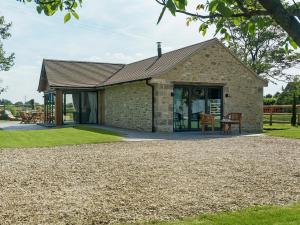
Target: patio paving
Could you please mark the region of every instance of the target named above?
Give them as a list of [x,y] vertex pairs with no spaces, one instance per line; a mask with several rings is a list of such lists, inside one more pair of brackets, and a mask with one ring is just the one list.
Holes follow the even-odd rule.
[[[229,138],[239,136],[262,136],[265,134],[255,134],[243,133],[240,135],[236,129],[232,133],[224,135],[221,131],[217,131],[213,134],[210,132],[205,132],[203,135],[201,131],[177,132],[170,133],[162,132],[148,132],[138,131],[107,126],[89,125],[84,126],[89,126],[111,131],[119,133],[124,136],[124,141],[132,141],[130,142],[139,141],[146,141],[179,140],[197,140],[208,139],[225,138]],[[22,124],[18,121],[0,121],[0,129],[7,130],[38,130],[47,129],[47,127],[42,126],[35,124]],[[69,127],[73,125],[67,125],[62,127]]]
[[213,135],[211,132],[205,132],[203,135],[201,131],[174,132],[173,133],[159,132],[153,132],[155,133],[149,132],[137,131],[119,128],[104,126],[94,126],[97,127],[107,130],[112,131],[119,133],[123,135],[125,141],[147,141],[170,140],[196,140],[209,139],[224,138],[228,138],[240,136],[249,136],[249,137],[254,136],[265,136],[262,133],[258,134],[243,133],[240,135],[238,132],[238,130],[234,130],[232,133],[228,134],[224,134],[220,131],[216,131]]
[[47,128],[36,124],[21,124],[20,121],[0,121],[0,129],[7,130],[38,130],[45,129]]

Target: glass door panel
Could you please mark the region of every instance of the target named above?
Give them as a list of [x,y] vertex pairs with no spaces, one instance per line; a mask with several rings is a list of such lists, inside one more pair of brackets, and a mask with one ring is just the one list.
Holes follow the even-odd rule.
[[78,98],[80,97],[78,93],[66,93],[64,94],[63,111],[63,116],[64,124],[77,123],[81,122],[80,121],[79,114],[80,99]]
[[86,124],[93,124],[97,123],[97,96],[96,92],[82,92],[81,95],[81,123]]
[[189,89],[184,87],[179,87],[174,89],[174,101],[173,114],[174,118],[173,121],[174,130],[184,130],[189,129]]
[[[173,115],[174,117],[173,122],[173,126],[175,131],[188,130],[198,130],[202,128],[199,122],[201,113],[211,114],[215,116],[215,129],[221,129],[222,106],[222,87],[216,87],[194,86],[183,86],[181,87],[175,87],[173,95],[174,96]],[[206,126],[204,129],[211,130],[211,126]]]
[[215,128],[221,128],[221,119],[222,109],[221,111],[222,103],[222,93],[221,88],[208,88],[207,97],[207,113],[215,116]]
[[205,88],[199,87],[193,87],[191,93],[191,100],[190,104],[191,108],[191,123],[190,128],[193,129],[199,129],[200,127],[199,121],[200,119],[200,113],[205,113],[205,98],[206,100]]

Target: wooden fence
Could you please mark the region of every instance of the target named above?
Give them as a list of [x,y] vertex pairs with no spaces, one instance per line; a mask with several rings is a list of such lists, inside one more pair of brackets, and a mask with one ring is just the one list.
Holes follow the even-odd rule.
[[[292,111],[292,105],[267,105],[265,106],[264,107],[264,123],[269,123],[267,124],[271,125],[274,123],[290,124],[291,123]],[[300,125],[300,105],[297,105],[297,124]]]

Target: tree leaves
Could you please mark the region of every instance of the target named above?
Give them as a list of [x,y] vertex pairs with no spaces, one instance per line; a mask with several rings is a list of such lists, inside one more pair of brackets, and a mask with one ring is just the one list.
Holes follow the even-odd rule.
[[253,34],[256,32],[256,28],[254,23],[251,19],[248,23],[248,31]]
[[68,22],[71,18],[71,14],[69,13],[67,13],[64,17],[64,23]]
[[14,61],[15,57],[14,53],[7,55],[4,49],[3,48],[2,40],[4,40],[10,37],[12,35],[9,33],[9,29],[10,29],[12,24],[10,23],[6,23],[3,16],[0,16],[0,71],[7,71],[14,65]]
[[74,11],[72,13],[73,17],[77,19],[78,20],[79,19],[79,15]]
[[79,19],[79,16],[75,10],[76,10],[79,5],[80,7],[83,1],[84,0],[50,0],[52,1],[46,0],[38,0],[40,1],[34,0],[36,1],[28,0],[18,0],[16,1],[32,3],[36,4],[36,9],[39,14],[43,13],[47,16],[51,16],[54,14],[58,11],[65,11],[66,13],[64,17],[64,21],[65,23],[69,21],[72,17],[72,15],[75,19]]
[[166,6],[172,14],[174,17],[176,13],[176,6],[173,1],[174,0],[168,0],[166,4]]
[[297,43],[291,38],[289,38],[289,42],[291,46],[295,49],[299,48],[298,47]]
[[[194,11],[186,11],[189,0],[157,0],[163,7],[162,13],[160,14],[159,21],[161,20],[165,11],[165,8],[168,8],[172,15],[176,15],[176,11],[190,16],[187,20],[187,26],[193,21],[200,21],[199,32],[204,36],[209,26],[216,26],[216,35],[220,32],[225,20],[226,22],[231,21],[235,27],[241,27],[244,34],[255,34],[259,30],[263,29],[269,26],[265,21],[271,18],[274,23],[276,21],[268,15],[274,15],[264,7],[261,5],[262,0],[257,1],[249,0],[209,0],[204,3],[199,0],[200,4],[196,4],[196,7]],[[291,15],[296,15],[299,19],[299,7],[300,3],[296,5],[290,2],[283,2],[286,11],[291,14],[285,17],[291,17]],[[296,47],[297,42],[299,45],[300,37],[290,32],[294,39],[295,40],[289,40],[288,48],[290,46]],[[221,35],[229,41],[231,34],[224,32]],[[281,1],[277,0],[277,4],[282,6]],[[281,46],[284,47],[285,43]],[[282,14],[280,17],[283,18]]]
[[[221,28],[220,32],[224,37],[222,38],[228,47],[246,64],[262,77],[274,82],[278,80],[290,80],[293,75],[289,73],[288,69],[294,66],[300,66],[300,54],[290,48],[291,46],[288,41],[289,39],[287,34],[276,24],[269,18],[264,20],[265,27],[259,29],[255,22],[257,18],[253,18],[249,21],[242,23],[240,27],[236,27],[233,22],[227,21],[222,25],[225,26]],[[253,29],[251,23],[253,23],[255,27],[255,32],[253,33],[247,30]],[[231,37],[229,40],[226,32],[230,33]]]

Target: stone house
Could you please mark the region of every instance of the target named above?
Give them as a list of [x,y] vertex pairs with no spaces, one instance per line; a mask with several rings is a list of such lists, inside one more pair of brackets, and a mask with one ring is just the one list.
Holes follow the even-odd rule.
[[44,92],[45,108],[45,124],[61,125],[71,123],[91,123],[136,130],[166,132],[197,130],[201,128],[199,124],[199,115],[204,112],[215,115],[217,128],[221,127],[220,119],[229,112],[241,112],[243,116],[243,131],[254,132],[261,132],[263,124],[263,88],[268,83],[247,67],[220,42],[216,38],[207,41],[162,54],[160,44],[158,44],[158,55],[153,57],[129,64],[120,64],[51,60],[43,60],[38,91]]

